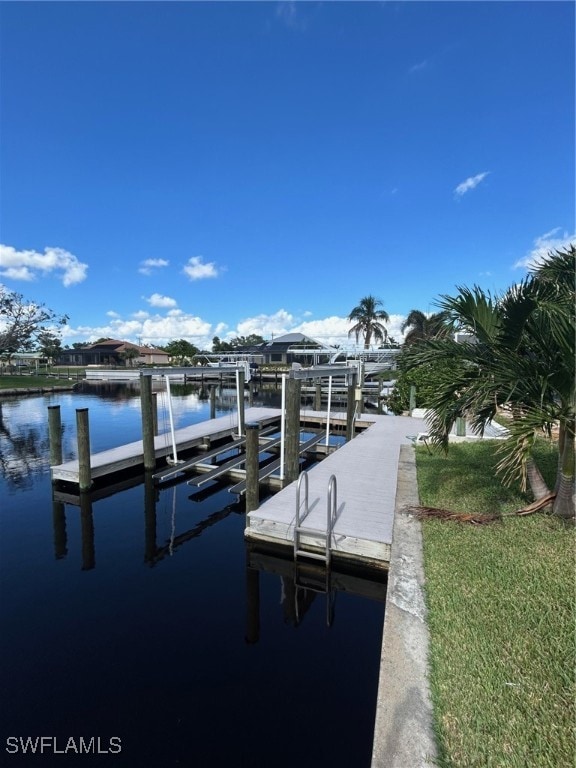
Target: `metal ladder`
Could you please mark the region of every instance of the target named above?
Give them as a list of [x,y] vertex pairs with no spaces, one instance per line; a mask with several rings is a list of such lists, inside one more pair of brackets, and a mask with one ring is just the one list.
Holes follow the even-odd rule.
[[[295,561],[303,557],[324,562],[328,570],[330,565],[332,532],[336,515],[337,503],[337,485],[335,475],[331,475],[328,482],[327,505],[327,519],[326,530],[307,527],[302,524],[309,513],[308,498],[308,474],[304,471],[299,476],[296,493],[296,510],[294,532],[294,557]],[[325,551],[322,553],[303,548],[300,535],[310,535],[325,541]],[[303,502],[304,512],[303,517],[300,513]],[[301,498],[304,484],[304,498],[302,502]]]

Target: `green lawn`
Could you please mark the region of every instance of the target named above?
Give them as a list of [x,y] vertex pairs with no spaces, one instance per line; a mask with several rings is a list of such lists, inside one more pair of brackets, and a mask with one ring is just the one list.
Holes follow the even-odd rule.
[[[442,767],[573,768],[576,755],[576,695],[574,527],[543,513],[526,517],[505,515],[501,521],[481,526],[433,520],[423,522],[426,586],[431,642],[431,684]],[[447,457],[417,448],[418,479],[421,504],[466,512],[513,512],[528,501],[518,490],[503,489],[494,475],[495,443],[484,442],[453,445]],[[538,446],[548,473],[553,474],[556,457],[548,444]]]
[[[73,386],[77,380],[77,373],[71,369],[70,378],[64,370],[51,376],[26,374],[22,375],[17,374],[5,375],[0,375],[0,391],[3,389],[11,389],[42,388],[57,386]],[[83,379],[83,371],[78,374],[78,381]]]

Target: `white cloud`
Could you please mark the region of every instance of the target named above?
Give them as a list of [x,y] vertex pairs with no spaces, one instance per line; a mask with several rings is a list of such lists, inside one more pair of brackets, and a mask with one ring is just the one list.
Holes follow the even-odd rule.
[[61,248],[46,247],[43,253],[32,250],[18,251],[10,246],[0,245],[0,275],[15,280],[32,281],[37,279],[39,275],[45,275],[51,273],[57,273],[65,287],[82,282],[86,277],[88,265],[81,262],[71,253]]
[[217,277],[218,273],[218,270],[213,262],[205,263],[204,264],[202,256],[196,256],[190,258],[187,264],[183,269],[183,271],[192,281],[209,278]]
[[[303,322],[289,330],[299,332],[330,345],[348,346],[356,344],[354,334],[348,337],[348,332],[353,324],[347,317],[332,316],[327,318]],[[404,339],[400,328],[406,316],[391,314],[389,322],[385,326],[389,336],[400,342]],[[359,338],[359,346],[363,346],[363,339]]]
[[161,308],[175,307],[177,304],[176,300],[170,297],[164,296],[158,293],[154,293],[149,297],[143,297],[147,303],[154,307]]
[[248,336],[254,334],[259,335],[266,339],[270,339],[272,335],[277,336],[287,333],[294,328],[294,317],[284,309],[281,309],[272,315],[262,314],[249,318],[243,320],[238,323],[236,330],[228,333],[228,337],[243,336]]
[[169,265],[169,261],[159,258],[155,259],[151,258],[140,262],[140,266],[138,270],[139,273],[147,275],[151,274],[153,270],[158,269],[165,267]]
[[174,339],[184,338],[200,348],[210,348],[213,336],[212,325],[200,318],[184,314],[179,310],[169,312],[168,316],[142,314],[138,313],[129,319],[114,318],[108,323],[98,326],[83,326],[73,327],[69,325],[62,327],[62,337],[66,344],[76,341],[93,341],[98,338],[105,337],[115,338],[136,343],[141,339],[152,345],[163,345]]
[[559,234],[562,228],[558,227],[538,237],[534,241],[534,245],[530,252],[514,264],[514,268],[524,268],[529,269],[534,267],[541,263],[548,255],[552,251],[567,248],[572,243],[576,243],[576,232],[570,235],[566,232]]
[[111,318],[119,318],[120,316],[118,313],[112,310],[106,312],[106,315]]
[[[147,311],[141,310],[140,311],[134,312],[132,315],[133,318],[137,320],[143,320],[149,317],[149,313]],[[116,317],[121,317],[118,315],[116,315]]]
[[410,67],[409,72],[411,74],[422,70],[427,68],[428,66],[428,60],[424,60]]
[[461,197],[469,191],[477,187],[486,177],[490,173],[488,170],[487,172],[483,172],[471,177],[469,177],[462,182],[455,188],[454,193],[456,196]]
[[293,0],[284,0],[279,2],[276,8],[276,17],[288,27],[298,30],[304,31],[308,28],[306,22],[298,12],[297,3]]

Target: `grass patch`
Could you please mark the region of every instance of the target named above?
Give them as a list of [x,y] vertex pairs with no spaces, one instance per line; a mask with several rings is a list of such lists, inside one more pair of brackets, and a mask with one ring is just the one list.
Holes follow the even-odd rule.
[[[428,520],[423,523],[426,592],[429,611],[431,684],[441,765],[447,767],[563,768],[574,765],[576,740],[575,615],[574,529],[554,517],[539,514],[527,517],[504,516],[501,522],[483,526]],[[513,512],[530,500],[517,489],[504,489],[495,475],[495,443],[485,442],[452,445],[448,456],[427,453],[422,447],[417,449],[418,480],[421,503],[462,512]],[[538,447],[539,460],[550,483],[554,477],[556,457],[553,447],[543,441]]]
[[39,376],[25,374],[27,375],[10,375],[0,376],[0,390],[5,389],[49,388],[55,386],[64,386],[68,385],[72,386],[76,381],[76,375],[71,374],[70,379],[62,374],[58,377],[54,376],[41,375]]

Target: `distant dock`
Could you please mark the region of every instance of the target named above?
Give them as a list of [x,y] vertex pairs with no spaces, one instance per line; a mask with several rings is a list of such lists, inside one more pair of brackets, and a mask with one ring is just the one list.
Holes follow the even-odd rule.
[[[91,476],[93,480],[102,479],[126,470],[143,469],[144,463],[143,441],[141,440],[90,455]],[[220,440],[232,437],[238,430],[237,420],[228,415],[199,423],[175,431],[176,445],[178,452],[183,452]],[[51,466],[51,476],[53,481],[63,481],[78,485],[80,470],[78,459]],[[279,422],[281,413],[279,409],[254,407],[246,409],[246,420],[257,422],[263,427]],[[157,461],[164,459],[172,454],[173,448],[169,435],[163,434],[154,438],[155,453]]]

